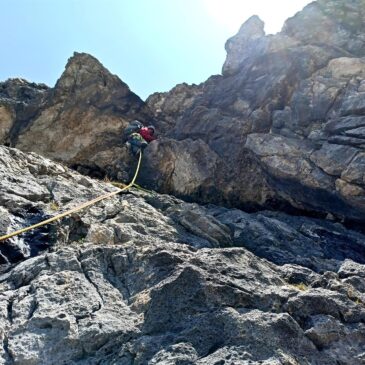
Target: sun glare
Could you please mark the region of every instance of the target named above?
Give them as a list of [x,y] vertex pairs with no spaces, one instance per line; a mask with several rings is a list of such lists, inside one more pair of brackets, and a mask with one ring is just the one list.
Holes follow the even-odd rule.
[[287,18],[292,16],[303,8],[307,4],[311,2],[310,0],[278,0],[274,1],[268,0],[256,0],[252,1],[242,0],[203,0],[204,5],[209,15],[219,24],[233,33],[237,32],[243,22],[253,15],[258,15],[265,23],[265,30],[267,34],[272,34],[280,31],[284,22]]

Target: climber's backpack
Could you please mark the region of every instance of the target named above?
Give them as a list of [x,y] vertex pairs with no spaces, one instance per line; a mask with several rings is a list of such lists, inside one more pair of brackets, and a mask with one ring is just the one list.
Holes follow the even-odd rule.
[[135,120],[131,122],[130,123],[125,129],[123,133],[123,141],[126,142],[131,134],[136,133],[143,127],[142,123],[136,120]]

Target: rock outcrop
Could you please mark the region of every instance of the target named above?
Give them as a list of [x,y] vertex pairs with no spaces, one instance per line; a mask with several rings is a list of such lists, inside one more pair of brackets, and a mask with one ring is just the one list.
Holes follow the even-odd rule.
[[[292,217],[283,213],[265,212],[249,214],[239,210],[209,205],[204,207],[169,196],[132,190],[41,229],[1,243],[0,306],[0,364],[214,364],[346,364],[353,365],[364,363],[365,325],[365,236],[346,229],[340,224],[313,218]],[[83,176],[33,153],[25,154],[15,149],[0,146],[0,235],[52,215],[113,189],[112,185]]]
[[38,115],[39,111],[44,105],[48,95],[49,89],[46,85],[27,82],[26,80],[17,78],[18,79],[10,79],[0,84],[0,143],[8,145],[13,144],[19,133],[29,124],[32,119]]
[[200,85],[178,85],[169,92],[152,94],[145,103],[91,55],[75,53],[54,88],[14,78],[0,84],[0,201],[0,236],[24,228],[116,188],[108,182],[90,176],[129,180],[135,165],[121,138],[125,127],[133,118],[156,125],[161,137],[147,146],[137,183],[174,196],[133,189],[48,225],[0,243],[0,365],[77,364],[166,365],[181,364],[352,365],[365,364],[365,48],[365,0],[317,0],[287,21],[279,34],[265,36],[263,22],[253,15],[226,44],[227,56],[221,75],[213,76]]
[[226,44],[227,56],[221,75],[212,77],[200,85],[178,85],[169,92],[152,94],[145,103],[129,90],[128,86],[108,71],[94,57],[84,54],[76,54],[69,61],[63,74],[53,89],[20,81],[10,81],[1,85],[0,114],[0,141],[26,151],[34,151],[63,162],[89,175],[127,179],[131,162],[121,138],[123,129],[130,120],[137,118],[146,123],[156,123],[160,134],[160,140],[151,144],[146,153],[146,164],[150,167],[143,177],[142,182],[163,192],[199,202],[210,202],[243,208],[248,211],[263,209],[294,211],[325,217],[329,213],[340,221],[364,222],[365,216],[365,184],[364,179],[365,129],[365,32],[364,0],[319,0],[310,4],[286,22],[281,33],[265,36],[263,22],[256,16],[251,17]]
[[[90,55],[82,53],[76,53],[69,59],[64,72],[53,88],[48,90],[41,103],[34,97],[28,102],[33,108],[37,108],[37,114],[31,115],[28,111],[26,121],[17,111],[13,113],[13,117],[2,129],[3,141],[24,151],[33,151],[65,163],[86,173],[102,176],[109,174],[116,177],[120,171],[128,172],[129,158],[122,140],[123,131],[130,121],[137,118],[147,123],[150,119],[145,110],[144,102],[136,95],[130,91],[128,86],[117,77],[104,68],[100,62]],[[16,99],[19,104],[24,104],[24,93],[19,91]],[[0,99],[0,104],[5,111],[8,107],[8,99]],[[2,85],[5,92],[9,92],[9,82],[14,89],[13,80]]]
[[[167,133],[169,138],[179,141],[175,157],[171,158],[169,149],[166,160],[178,160],[188,152],[195,141],[206,145],[200,149],[212,157],[193,158],[202,162],[194,165],[194,169],[205,171],[206,159],[214,159],[216,168],[210,170],[202,181],[209,180],[210,184],[193,185],[189,191],[182,192],[178,181],[184,178],[184,173],[165,171],[163,183],[160,177],[156,179],[156,185],[169,186],[169,192],[206,198],[213,184],[216,190],[215,202],[226,203],[247,208],[260,206],[275,209],[280,208],[289,211],[291,206],[301,211],[314,212],[321,214],[331,213],[339,218],[361,221],[365,219],[365,187],[363,178],[365,137],[364,132],[364,110],[365,32],[364,1],[319,0],[310,4],[301,12],[286,22],[281,33],[265,36],[262,22],[256,17],[252,17],[242,26],[237,35],[227,41],[227,58],[223,68],[223,76],[214,76],[199,86],[177,87],[168,93],[155,94],[146,101],[155,116],[166,121],[172,127]],[[148,156],[150,162],[165,158],[167,142],[161,140],[159,148],[155,146]],[[185,107],[176,110],[177,104]]]

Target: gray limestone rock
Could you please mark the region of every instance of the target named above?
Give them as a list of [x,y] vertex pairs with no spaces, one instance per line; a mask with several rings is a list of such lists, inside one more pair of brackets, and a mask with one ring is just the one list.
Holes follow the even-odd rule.
[[[126,364],[287,364],[306,363],[322,365],[338,362],[351,365],[358,364],[363,357],[365,308],[364,284],[365,236],[347,229],[338,223],[272,212],[249,213],[213,205],[201,206],[166,195],[132,189],[129,193],[119,195],[43,228],[1,243],[0,248],[3,259],[0,276],[0,364]],[[0,197],[0,235],[25,226],[114,189],[110,184],[88,178],[39,156],[0,146],[1,174]],[[25,181],[24,189],[16,188]]]
[[0,142],[26,151],[0,146],[0,236],[35,223],[115,189],[111,184],[85,176],[29,151],[61,161],[87,175],[115,178],[132,176],[136,164],[122,143],[123,129],[132,118],[155,123],[162,136],[146,148],[137,183],[174,196],[133,189],[48,225],[0,243],[0,364],[105,364],[178,364],[357,365],[365,362],[365,237],[363,233],[365,216],[364,137],[365,119],[364,0],[317,0],[286,22],[281,33],[265,36],[261,19],[252,16],[226,44],[227,56],[222,75],[213,76],[200,85],[179,85],[169,92],[153,94],[145,103],[89,54],[74,54],[54,89],[15,78],[0,84]]
[[141,181],[155,189],[199,202],[221,204],[247,210],[274,209],[325,216],[329,213],[341,220],[361,224],[365,218],[365,211],[362,155],[365,147],[364,126],[365,61],[364,6],[364,0],[319,0],[308,5],[285,23],[282,31],[274,35],[265,35],[263,23],[256,15],[247,20],[236,35],[226,42],[227,55],[222,75],[216,75],[199,85],[179,84],[169,92],[153,94],[144,102],[129,90],[128,86],[107,70],[93,57],[77,52],[70,60],[54,88],[28,83],[23,80],[13,80],[0,84],[0,141],[26,151],[34,151],[61,161],[83,173],[94,176],[126,180],[133,170],[133,162],[122,141],[123,131],[129,121],[136,118],[147,124],[154,123],[160,135],[160,141],[151,143],[146,151],[144,163],[148,168]]

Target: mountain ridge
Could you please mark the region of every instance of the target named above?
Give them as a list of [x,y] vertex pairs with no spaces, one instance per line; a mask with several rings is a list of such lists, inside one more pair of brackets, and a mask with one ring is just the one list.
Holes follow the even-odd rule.
[[[324,217],[329,213],[337,219],[359,225],[365,215],[363,177],[356,172],[363,166],[365,139],[363,132],[364,121],[362,99],[365,68],[363,59],[365,36],[360,25],[364,23],[363,0],[344,1],[338,0],[320,1],[308,5],[285,23],[281,33],[265,36],[263,22],[256,16],[250,18],[226,44],[227,54],[222,75],[214,76],[199,85],[179,84],[169,92],[152,94],[145,103],[129,90],[128,86],[107,70],[92,56],[76,53],[69,61],[63,74],[53,89],[48,89],[46,99],[21,99],[10,103],[2,99],[2,110],[8,110],[1,137],[1,142],[26,151],[34,151],[63,162],[85,173],[126,181],[131,172],[131,161],[121,139],[122,132],[130,120],[139,119],[146,124],[155,124],[161,137],[149,147],[145,156],[146,173],[141,176],[141,183],[150,188],[202,203],[213,203],[250,210],[279,209]],[[190,177],[185,176],[186,167],[190,170]]]
[[0,236],[34,224],[115,189],[109,181],[130,182],[137,162],[122,141],[123,130],[133,118],[156,126],[160,137],[146,148],[137,182],[152,191],[134,188],[53,223],[0,243],[0,365],[59,364],[182,365],[301,365],[357,365],[365,362],[365,103],[365,0],[317,0],[286,22],[281,33],[265,36],[261,19],[252,16],[226,44],[227,58],[221,73],[198,85],[179,84],[167,93],[155,93],[144,102],[90,54],[74,53],[54,89],[15,78],[0,84]]

